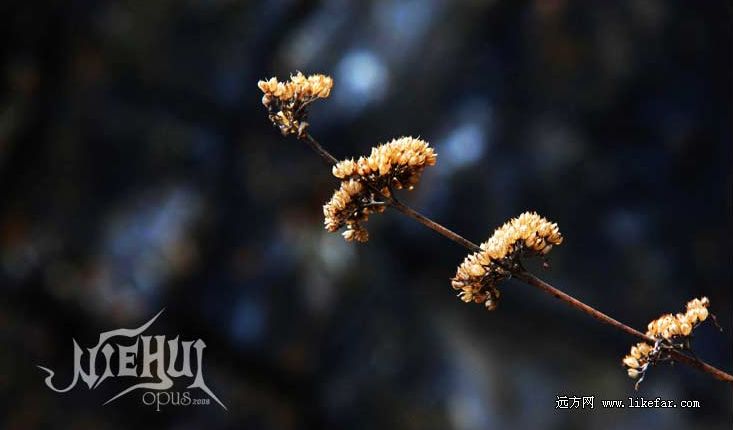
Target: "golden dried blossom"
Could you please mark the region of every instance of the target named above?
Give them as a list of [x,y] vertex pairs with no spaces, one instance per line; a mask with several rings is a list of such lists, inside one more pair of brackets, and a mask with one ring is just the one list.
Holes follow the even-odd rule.
[[283,135],[296,134],[301,137],[308,125],[307,121],[307,106],[318,98],[327,98],[333,86],[333,81],[331,77],[319,74],[306,76],[299,72],[295,75],[291,75],[289,82],[280,82],[274,77],[267,80],[258,81],[258,86],[263,93],[262,103],[268,110],[268,116],[272,123],[279,128]]
[[368,240],[368,233],[361,223],[367,220],[369,214],[383,212],[388,199],[392,196],[392,190],[406,188],[413,189],[425,168],[436,163],[437,155],[426,141],[410,137],[401,137],[373,148],[369,156],[339,161],[332,169],[333,175],[342,180],[341,188],[335,192],[330,201],[324,206],[325,224],[327,230],[335,231],[344,226],[348,229],[342,234],[346,240],[354,240],[364,242]]
[[561,244],[563,239],[556,224],[550,222],[534,212],[525,212],[518,217],[512,219],[497,229],[489,239],[480,245],[481,250],[467,256],[458,268],[455,277],[451,279],[453,289],[460,290],[459,297],[465,302],[484,303],[489,310],[493,310],[497,305],[499,294],[496,284],[500,281],[509,277],[512,271],[519,269],[520,257],[545,255],[555,246]]
[[644,373],[652,361],[653,363],[653,356],[649,357],[655,349],[654,347],[644,342],[640,342],[631,348],[630,354],[626,355],[623,359],[622,362],[627,369],[628,376],[635,379]]
[[672,349],[689,348],[689,338],[695,328],[709,316],[708,307],[710,303],[706,296],[699,299],[693,299],[686,304],[686,313],[666,314],[648,323],[646,335],[656,339],[655,347],[644,342],[638,343],[632,347],[630,353],[623,358],[622,362],[627,369],[627,374],[632,378],[643,377],[649,366],[666,357],[666,351]]
[[361,157],[357,160],[349,159],[337,163],[332,170],[334,176],[341,179],[358,176],[363,180],[370,182],[379,189],[386,187],[397,189],[407,188],[412,189],[418,182],[425,167],[435,165],[438,156],[426,141],[412,137],[401,137],[373,148],[369,157]]
[[368,231],[360,224],[368,219],[370,213],[384,211],[384,206],[370,204],[373,194],[357,179],[342,180],[340,188],[336,190],[329,201],[323,207],[325,229],[334,232],[346,225],[347,229],[342,236],[348,241],[366,242],[368,238]]
[[677,313],[676,315],[668,314],[663,315],[648,324],[646,334],[651,337],[671,340],[677,337],[689,336],[693,329],[701,322],[708,318],[709,313],[707,308],[709,305],[709,301],[707,297],[702,297],[704,298],[691,300],[687,304],[685,313]]

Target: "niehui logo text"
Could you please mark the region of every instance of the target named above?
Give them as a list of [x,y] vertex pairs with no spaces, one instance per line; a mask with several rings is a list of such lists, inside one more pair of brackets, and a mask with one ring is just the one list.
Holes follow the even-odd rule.
[[[64,393],[75,387],[80,378],[91,389],[96,389],[102,382],[111,378],[126,377],[146,379],[123,390],[105,402],[107,404],[135,390],[143,390],[142,401],[145,405],[155,405],[157,410],[166,405],[183,406],[210,403],[209,398],[216,402],[226,411],[226,407],[205,383],[202,370],[203,354],[206,344],[200,339],[193,341],[180,341],[178,336],[171,340],[167,340],[165,335],[142,335],[161,314],[163,309],[149,321],[136,329],[118,329],[101,333],[97,344],[84,351],[74,338],[74,371],[72,381],[65,387],[59,388],[52,382],[55,372],[46,367],[37,366],[48,374],[45,380],[46,385],[55,392]],[[186,389],[200,389],[209,397],[201,399],[192,398],[189,392],[168,391],[174,386],[174,381],[179,379],[192,380]],[[103,363],[103,370],[102,374],[97,374],[97,363]],[[127,339],[127,343],[113,343],[123,339]],[[82,362],[86,356],[86,371]],[[191,369],[195,362],[195,374]]]

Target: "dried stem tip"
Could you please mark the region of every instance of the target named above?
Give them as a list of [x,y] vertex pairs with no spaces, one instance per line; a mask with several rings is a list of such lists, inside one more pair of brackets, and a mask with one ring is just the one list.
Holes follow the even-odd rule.
[[521,268],[520,258],[524,257],[545,255],[556,245],[560,245],[563,239],[556,224],[550,222],[534,212],[525,212],[516,218],[512,219],[496,230],[489,240],[481,244],[481,251],[468,255],[458,268],[455,276],[452,280],[452,287],[456,290],[460,290],[458,296],[465,302],[484,303],[489,310],[495,309],[498,303],[499,292],[495,285],[500,281],[509,277],[511,273]]
[[330,201],[324,205],[325,226],[328,231],[336,231],[345,225],[348,229],[342,234],[347,241],[353,240],[364,242],[368,240],[368,233],[361,223],[367,220],[369,214],[383,212],[389,201],[383,201],[383,196],[390,200],[392,190],[405,188],[412,189],[419,181],[421,175],[426,166],[431,166],[436,163],[437,155],[426,141],[410,137],[401,137],[373,148],[369,157],[361,157],[357,160],[349,159],[338,162],[332,169],[333,175],[342,180],[341,187],[335,191]]
[[308,125],[307,120],[307,106],[318,98],[327,98],[333,86],[332,78],[321,74],[306,76],[299,72],[296,75],[292,75],[289,82],[280,82],[274,77],[266,81],[260,80],[257,85],[263,93],[262,103],[268,110],[268,116],[272,123],[279,128],[283,135],[296,134],[301,137]]
[[657,340],[654,346],[647,343],[639,343],[632,347],[630,353],[623,358],[622,362],[627,369],[628,375],[632,378],[643,376],[650,365],[654,365],[658,361],[669,359],[668,351],[674,349],[678,350],[689,349],[689,339],[694,329],[701,323],[707,319],[709,312],[707,308],[710,302],[706,296],[699,299],[694,299],[688,302],[685,313],[669,314],[663,315],[649,323],[646,335]]

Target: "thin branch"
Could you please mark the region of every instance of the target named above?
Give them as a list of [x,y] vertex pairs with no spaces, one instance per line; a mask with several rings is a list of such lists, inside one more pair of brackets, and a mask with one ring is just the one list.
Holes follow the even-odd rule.
[[462,236],[425,216],[406,205],[398,201],[393,199],[390,204],[391,207],[429,228],[473,252],[477,252],[481,250],[478,245],[466,239]]
[[314,139],[310,133],[305,132],[300,139],[305,140],[308,145],[319,155],[323,158],[326,163],[332,166],[338,163],[338,160],[320,145],[319,142]]
[[554,287],[530,273],[526,271],[521,271],[513,274],[513,277],[521,280],[530,285],[542,290],[556,298],[561,300],[567,303],[571,306],[601,321],[627,333],[648,342],[654,343],[653,339],[607,315],[562,291]]
[[[649,343],[654,344],[656,340],[633,328],[624,324],[613,318],[552,286],[534,275],[526,271],[522,271],[513,275],[516,278],[521,280],[530,285],[540,289],[589,315],[601,321],[629,334]],[[687,355],[672,348],[669,352],[672,357],[678,361],[692,366],[710,374],[720,380],[733,383],[733,376],[708,364],[701,360]]]
[[[530,273],[524,270],[513,274],[514,277],[551,295],[556,298],[604,323],[612,326],[644,341],[654,344],[657,340],[629,326],[624,324],[587,304],[556,288]],[[391,207],[422,224],[428,228],[457,243],[472,252],[480,251],[480,247],[462,236],[423,215],[394,198],[385,197],[379,190],[374,190]],[[673,349],[668,352],[676,360],[707,373],[722,381],[733,383],[733,376],[699,359],[689,356],[679,351]],[[334,166],[338,161],[307,132],[301,136],[301,140],[305,140],[313,150],[321,156],[328,165]]]

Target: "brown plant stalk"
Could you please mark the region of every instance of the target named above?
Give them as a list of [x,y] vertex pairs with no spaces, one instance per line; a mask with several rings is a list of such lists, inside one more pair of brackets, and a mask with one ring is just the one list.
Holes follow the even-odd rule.
[[[602,322],[647,342],[656,343],[655,339],[611,317],[593,307],[554,287],[526,270],[513,273],[513,277],[550,295]],[[482,249],[476,244],[422,214],[396,199],[393,193],[389,198],[378,191],[378,194],[388,206],[413,219],[428,228],[462,246],[472,252],[478,252]],[[733,384],[733,375],[717,368],[699,359],[685,354],[672,348],[669,353],[675,360],[695,368],[708,374],[719,380]],[[306,132],[299,137],[304,141],[332,168],[338,162],[311,134]]]

